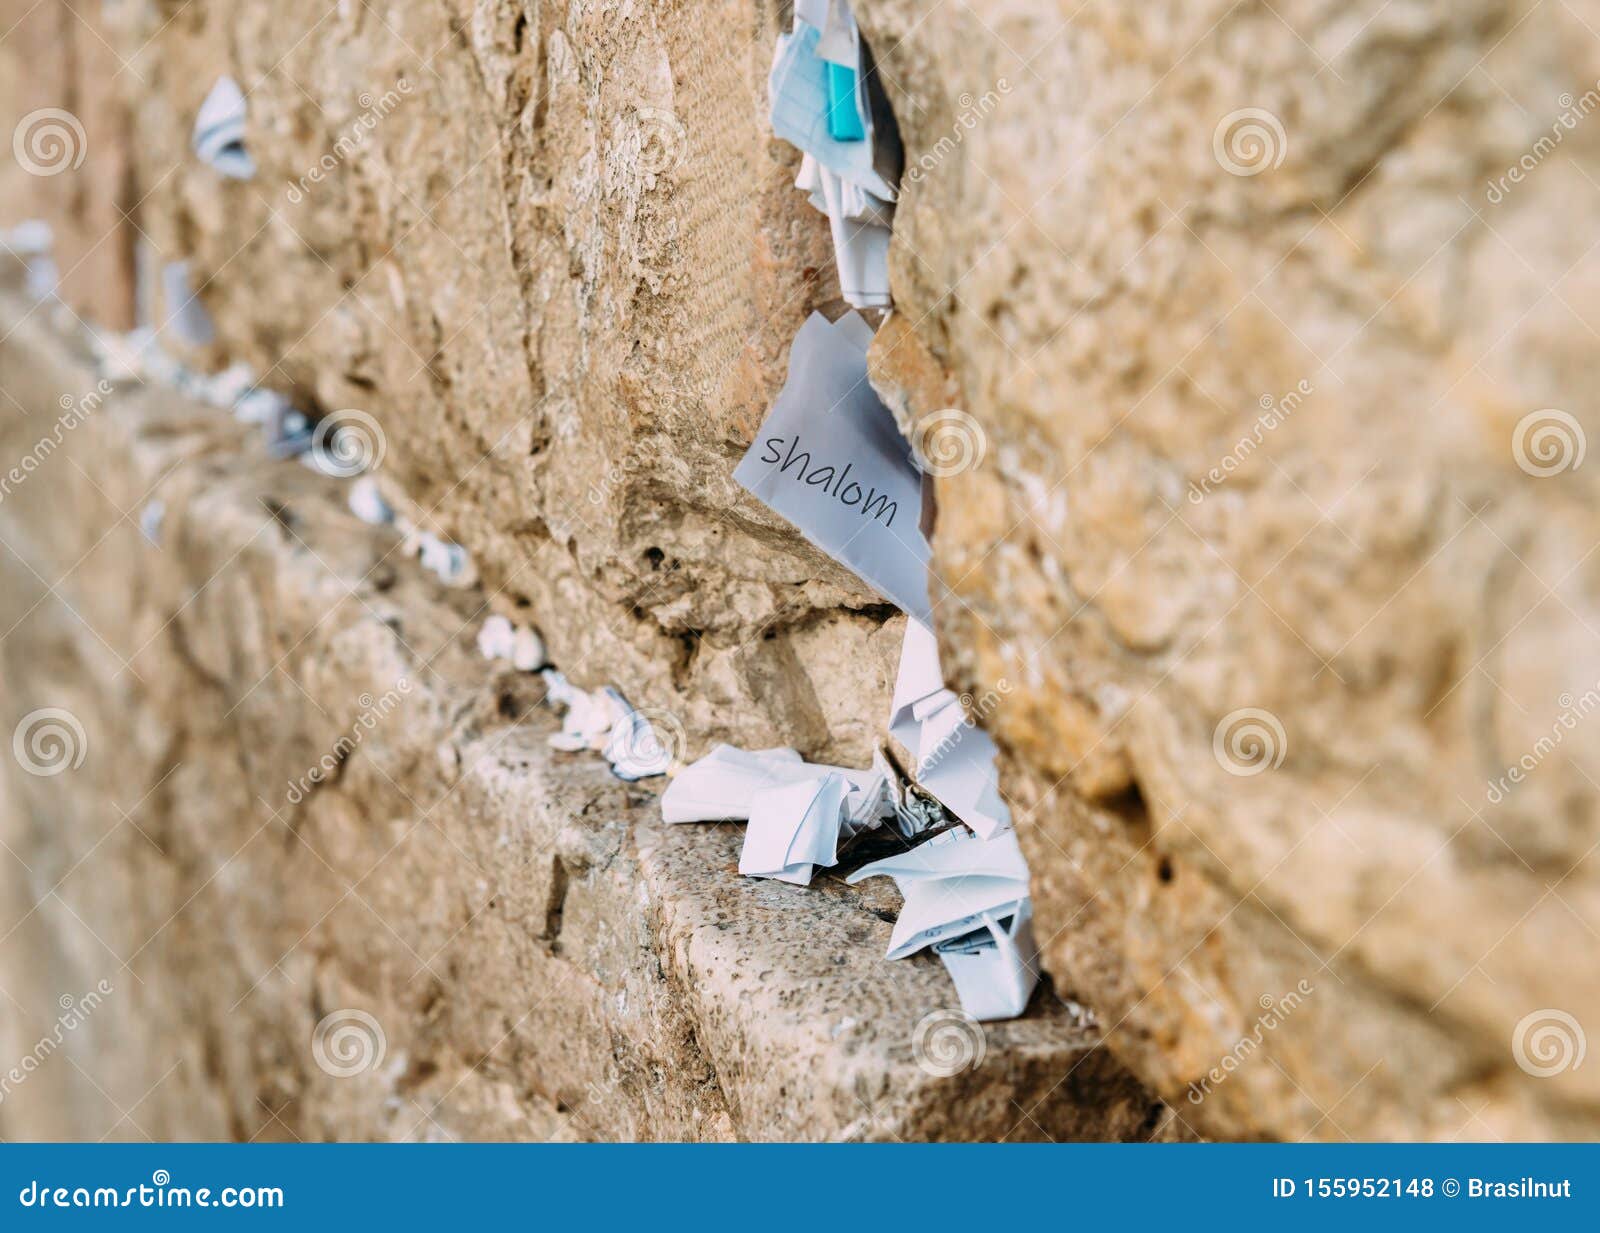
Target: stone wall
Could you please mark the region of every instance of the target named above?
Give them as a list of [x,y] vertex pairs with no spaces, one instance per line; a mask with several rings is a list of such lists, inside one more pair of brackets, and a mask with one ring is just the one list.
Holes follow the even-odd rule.
[[950,1018],[948,978],[932,956],[892,965],[882,960],[897,905],[892,890],[829,879],[813,888],[747,881],[738,875],[738,826],[665,827],[652,789],[621,784],[597,755],[556,755],[544,740],[558,725],[536,676],[485,670],[473,646],[485,596],[446,589],[400,551],[397,533],[360,524],[344,507],[346,485],[268,456],[232,419],[157,386],[103,388],[74,331],[0,295],[0,384],[24,411],[1,420],[8,457],[36,450],[68,395],[88,410],[0,505],[0,538],[8,550],[0,704],[17,741],[0,774],[0,849],[5,853],[0,978],[11,1008],[0,1022],[5,1068],[34,1059],[0,1090],[0,1136],[18,1138],[456,1139],[1100,1139],[1171,1133],[1171,1118],[1102,1047],[1084,1011],[1046,996],[1027,1019],[979,1029]]
[[[909,159],[891,261],[897,309],[874,344],[874,382],[913,433],[960,407],[973,463],[937,480],[936,568],[955,594],[936,614],[948,670],[963,689],[1003,699],[988,716],[1033,877],[1041,937],[1057,989],[1096,1008],[1108,1047],[1200,1133],[1224,1137],[1570,1136],[1600,1130],[1600,1081],[1591,1065],[1545,1076],[1529,1049],[1540,1023],[1600,1025],[1600,985],[1579,961],[1600,922],[1596,743],[1584,726],[1600,677],[1600,579],[1593,566],[1594,465],[1574,465],[1597,414],[1584,379],[1594,293],[1600,4],[1422,0],[1044,4],[943,5],[861,0],[856,13],[881,66]],[[764,128],[764,75],[783,15],[773,3],[328,5],[143,2],[107,11],[131,131],[134,216],[155,260],[189,260],[220,338],[195,364],[242,357],[313,409],[364,408],[384,426],[386,479],[479,561],[490,606],[538,623],[564,671],[678,715],[693,744],[793,742],[815,757],[861,761],[879,734],[902,623],[890,609],[737,489],[729,476],[782,378],[789,338],[810,310],[839,311],[824,221],[790,188],[796,157]],[[248,91],[255,181],[225,182],[186,155],[195,106],[223,70]],[[124,147],[91,138],[83,168],[63,180],[98,200]]]

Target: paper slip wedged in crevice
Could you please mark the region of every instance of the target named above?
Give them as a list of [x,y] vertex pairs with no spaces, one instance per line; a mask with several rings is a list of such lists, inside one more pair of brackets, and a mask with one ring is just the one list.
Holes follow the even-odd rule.
[[854,68],[858,62],[858,33],[850,6],[843,0],[795,0],[794,15],[796,22],[803,22],[817,29],[819,36],[815,50],[817,56],[827,62]]
[[192,288],[188,262],[179,261],[166,263],[162,269],[162,281],[166,312],[165,328],[171,331],[182,343],[197,347],[208,346],[214,339],[214,329],[210,316]]
[[1013,1018],[1023,1013],[1038,979],[1037,950],[1031,924],[1031,898],[1022,899],[1011,913],[982,912],[982,924],[970,934],[936,943],[934,949],[954,981],[962,1008],[976,1020],[997,1020]]
[[476,642],[480,652],[486,659],[509,661],[516,670],[531,672],[546,666],[547,662],[544,644],[538,632],[529,626],[513,624],[507,617],[496,614],[487,618],[480,630]]
[[915,759],[911,772],[913,779],[981,837],[988,838],[1011,826],[1010,809],[1000,794],[995,766],[997,748],[987,733],[965,714],[958,695],[944,686],[935,634],[928,626],[912,618],[907,625],[891,709],[889,731]]
[[794,186],[808,193],[811,204],[829,218],[841,295],[855,308],[888,308],[892,302],[888,278],[888,256],[894,207],[821,166],[813,156],[806,154]]
[[871,64],[848,4],[841,0],[810,0],[796,5],[793,33],[780,37],[768,86],[774,132],[805,153],[795,187],[807,192],[812,205],[828,216],[842,296],[855,308],[888,308],[891,303],[888,261],[900,152],[892,117],[873,82]]
[[165,504],[160,498],[151,498],[142,508],[139,515],[139,524],[140,530],[145,539],[152,544],[160,545],[161,530],[165,514]]
[[836,140],[829,131],[828,112],[827,61],[817,52],[823,33],[797,16],[792,34],[779,34],[768,86],[772,128],[776,135],[805,152],[813,154],[822,166],[889,203],[896,199],[896,190],[876,164],[871,101],[866,99],[865,74],[858,71],[858,101],[866,131],[865,140]]
[[931,946],[953,977],[964,1011],[980,1020],[1011,1018],[1022,1013],[1038,980],[1037,955],[1031,931],[1031,901],[1027,867],[1014,832],[1006,831],[987,841],[960,829],[942,834],[913,849],[864,866],[846,879],[851,884],[880,874],[893,877],[905,902],[892,934],[887,959],[903,958]]
[[200,159],[229,178],[247,180],[256,175],[256,164],[245,148],[246,100],[237,83],[228,75],[218,79],[198,111],[192,138],[193,149]]
[[395,512],[383,495],[377,480],[372,475],[363,475],[356,478],[351,485],[347,499],[348,506],[352,513],[365,523],[376,526],[392,525],[396,518]]
[[669,823],[746,820],[747,828],[739,868],[747,876],[768,877],[803,885],[810,883],[815,867],[837,864],[839,845],[866,830],[873,830],[895,815],[893,773],[881,760],[871,769],[859,770],[805,762],[795,750],[783,748],[749,752],[721,744],[704,757],[678,772],[662,797],[663,820]]
[[647,717],[635,710],[613,686],[589,692],[571,684],[560,671],[547,667],[540,673],[546,684],[549,703],[565,708],[562,730],[547,737],[549,746],[569,753],[587,749],[600,751],[617,777],[630,782],[667,773],[672,761],[670,745],[657,734]]
[[401,522],[400,527],[406,533],[400,549],[403,555],[417,557],[421,566],[434,574],[444,585],[459,589],[474,585],[479,577],[466,548],[427,531]]
[[34,300],[45,300],[54,295],[59,282],[59,269],[52,255],[53,233],[48,223],[42,220],[32,219],[22,221],[9,230],[0,230],[0,250],[7,251],[23,264],[25,292]]
[[922,529],[923,477],[913,464],[910,448],[867,380],[866,351],[872,331],[853,311],[833,324],[814,312],[793,340],[786,383],[733,476],[743,487],[791,522],[813,544],[856,573],[874,589],[918,620],[930,621],[929,547]]

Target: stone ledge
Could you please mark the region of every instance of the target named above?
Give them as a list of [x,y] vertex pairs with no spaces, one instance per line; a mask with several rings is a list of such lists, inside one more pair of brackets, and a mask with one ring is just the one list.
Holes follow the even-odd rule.
[[[1113,1138],[1151,1135],[1163,1110],[1045,989],[1022,1021],[987,1026],[983,1065],[946,1079],[922,1070],[911,1045],[918,1020],[955,999],[935,960],[884,961],[895,893],[825,878],[809,890],[739,877],[736,826],[664,827],[650,789],[617,782],[598,757],[552,753],[538,679],[487,668],[472,651],[486,596],[445,590],[397,552],[397,538],[344,512],[342,483],[266,457],[248,434],[220,413],[155,387],[118,389],[0,504],[0,536],[6,544],[4,719],[62,706],[82,724],[87,752],[82,767],[48,778],[4,766],[6,885],[0,979],[23,1013],[7,1042],[18,1055],[51,1026],[59,997],[108,980],[116,992],[67,1039],[66,1054],[0,1104],[0,1135],[24,1136],[795,1139]],[[0,414],[6,457],[20,457],[54,426],[61,397],[84,397],[98,380],[80,341],[9,297],[0,303],[0,384],[16,403]],[[318,1069],[310,1039],[323,1016],[352,1007],[374,1016],[385,1036],[382,1062],[348,1079]],[[150,496],[165,504],[158,546],[140,536],[138,511]],[[346,752],[323,784],[305,778],[344,738]]]

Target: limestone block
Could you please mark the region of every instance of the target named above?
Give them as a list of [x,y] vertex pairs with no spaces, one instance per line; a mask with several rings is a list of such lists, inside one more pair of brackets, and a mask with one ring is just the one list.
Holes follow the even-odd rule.
[[[898,902],[894,891],[825,877],[810,889],[741,878],[738,826],[665,826],[652,783],[622,784],[596,754],[556,754],[545,740],[559,726],[536,675],[485,665],[473,645],[484,609],[482,593],[447,589],[399,552],[396,533],[359,522],[345,509],[346,484],[266,454],[231,418],[154,386],[112,389],[0,501],[5,586],[0,588],[0,715],[25,752],[0,759],[0,980],[18,1012],[3,1017],[7,1057],[21,1057],[54,1032],[64,1001],[110,986],[0,1103],[4,1138],[607,1139],[1137,1139],[1172,1133],[1163,1109],[1098,1043],[1092,1020],[1042,990],[1028,1019],[984,1027],[955,1019],[948,975],[932,956],[892,963],[883,958]],[[33,446],[68,397],[97,387],[79,338],[0,296],[0,384],[26,413],[0,416],[0,448],[13,457]],[[152,498],[165,504],[154,544],[140,532],[140,510]]]

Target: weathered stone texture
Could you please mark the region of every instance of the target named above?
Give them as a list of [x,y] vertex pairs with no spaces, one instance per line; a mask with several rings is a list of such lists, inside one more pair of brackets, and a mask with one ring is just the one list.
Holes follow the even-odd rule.
[[[1592,313],[1600,270],[1593,226],[1600,129],[1582,118],[1501,203],[1487,189],[1600,80],[1600,5],[1376,2],[1352,5],[1088,4],[1063,21],[1054,5],[945,6],[927,23],[916,4],[863,4],[862,20],[906,100],[901,125],[912,160],[952,133],[965,139],[908,187],[896,226],[896,304],[988,434],[984,465],[938,484],[937,567],[960,597],[937,614],[960,681],[977,691],[1003,678],[1014,687],[994,714],[1055,973],[1105,1015],[1113,1049],[1174,1100],[1254,1031],[1263,1006],[1307,981],[1315,990],[1241,1067],[1183,1115],[1216,1136],[1589,1136],[1600,1123],[1600,1076],[1590,1067],[1536,1079],[1515,1064],[1514,1025],[1548,1007],[1600,1025],[1600,981],[1583,961],[1600,917],[1596,737],[1580,727],[1545,755],[1531,781],[1492,804],[1486,790],[1600,680],[1600,578],[1593,559],[1594,466],[1539,479],[1516,465],[1513,429],[1529,411],[1563,408],[1594,436]],[[1281,724],[1277,769],[1236,776],[1213,749],[1220,723],[1250,707]],[[1225,115],[1260,108],[1279,124],[1254,175],[1230,174],[1213,140]],[[914,347],[881,346],[876,371],[920,416],[938,409]],[[1250,435],[1267,398],[1288,409],[1209,491],[1193,489]],[[970,132],[958,119],[989,91],[992,103]]]
[[[1160,1129],[1161,1107],[1102,1048],[1079,1014],[1045,994],[1029,1019],[988,1028],[982,1064],[943,1078],[918,1059],[917,1023],[952,998],[937,960],[884,961],[897,896],[881,884],[853,889],[831,875],[809,889],[740,878],[737,826],[665,827],[652,791],[619,783],[597,755],[555,755],[544,741],[556,725],[536,677],[486,671],[472,646],[483,595],[444,590],[399,550],[395,533],[362,526],[343,507],[345,485],[265,456],[229,418],[155,387],[114,391],[0,507],[0,540],[9,548],[0,703],[8,734],[42,707],[65,708],[81,726],[81,764],[38,776],[8,757],[0,779],[0,836],[7,858],[0,924],[0,983],[11,1000],[0,1045],[15,1060],[51,1031],[60,996],[113,988],[38,1071],[0,1097],[0,1136],[18,1137],[894,1139],[1146,1137]],[[0,301],[0,383],[28,413],[2,419],[4,449],[18,455],[96,378],[40,321]],[[319,1020],[355,1009],[373,1016],[385,1038],[384,1059],[345,1077],[333,1043],[323,1066],[311,1044]],[[151,497],[165,503],[158,546],[141,538],[138,514]]]
[[[1097,1008],[1111,1049],[1203,1133],[1223,1137],[1570,1136],[1600,1131],[1600,1074],[1592,1064],[1541,1079],[1518,1067],[1512,1037],[1523,1017],[1551,1008],[1600,1026],[1600,983],[1584,960],[1600,922],[1600,759],[1593,733],[1560,717],[1600,685],[1593,462],[1541,478],[1518,466],[1512,438],[1529,412],[1560,408],[1592,436],[1597,167],[1600,4],[1473,0],[943,4],[857,0],[915,168],[898,211],[892,269],[897,308],[873,349],[874,382],[911,429],[956,405],[982,426],[983,462],[938,482],[937,569],[956,594],[936,615],[955,683],[1003,699],[988,715],[1034,876],[1041,935],[1058,986]],[[824,223],[790,187],[795,157],[764,129],[764,76],[781,16],[770,3],[659,4],[250,5],[240,2],[117,6],[138,154],[139,224],[163,257],[194,262],[221,341],[200,363],[242,356],[316,408],[365,407],[386,427],[386,474],[477,556],[494,605],[533,616],[565,670],[678,715],[693,743],[794,741],[812,755],[859,761],[880,731],[901,621],[732,485],[731,471],[782,377],[789,338],[810,309],[838,310]],[[185,157],[193,110],[220,70],[249,90],[256,182],[228,184]],[[1282,762],[1253,775],[1230,774],[1217,734],[1237,711],[1255,712]],[[1198,1103],[1184,1097],[1302,980],[1314,990]],[[1249,108],[1267,147],[1230,143],[1225,118]],[[1527,757],[1536,768],[1497,800],[1488,785]],[[1268,399],[1279,420],[1255,438]]]
[[[886,708],[899,638],[881,628],[893,611],[736,486],[730,474],[782,381],[790,338],[813,308],[840,309],[825,221],[791,187],[799,156],[766,130],[764,97],[776,17],[767,4],[618,5],[613,3],[344,6],[293,0],[286,5],[131,6],[127,41],[145,45],[134,63],[153,86],[135,93],[146,233],[163,257],[191,260],[225,349],[324,411],[356,406],[377,415],[388,435],[388,473],[439,529],[472,548],[499,607],[529,604],[559,662],[582,684],[624,681],[634,704],[670,707],[701,749],[718,739],[797,743],[819,757],[865,761]],[[228,182],[184,154],[195,108],[222,70],[248,91],[254,182]]]
[[63,300],[89,319],[123,330],[135,324],[134,228],[123,213],[137,209],[133,189],[131,117],[124,101],[123,75],[128,71],[110,42],[101,4],[86,0],[54,0],[34,5],[31,1],[0,4],[0,228],[30,218],[44,218],[52,225]]

